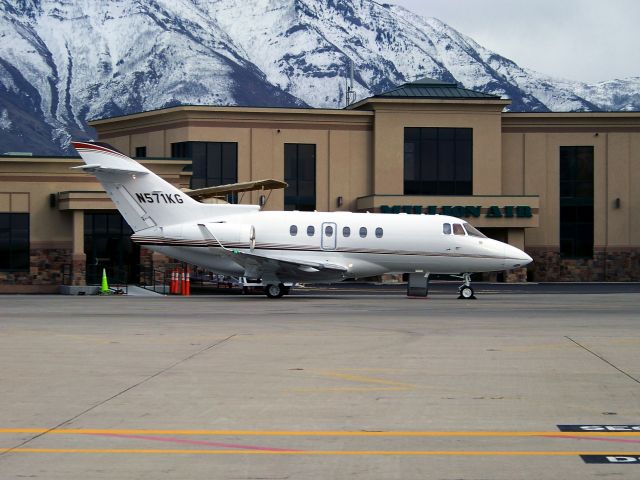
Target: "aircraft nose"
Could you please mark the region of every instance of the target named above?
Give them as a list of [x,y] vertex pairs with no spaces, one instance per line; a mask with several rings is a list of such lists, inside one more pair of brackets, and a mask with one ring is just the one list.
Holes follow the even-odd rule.
[[510,265],[511,268],[516,268],[525,266],[533,261],[531,257],[523,251],[511,245],[505,244],[505,257],[506,263]]

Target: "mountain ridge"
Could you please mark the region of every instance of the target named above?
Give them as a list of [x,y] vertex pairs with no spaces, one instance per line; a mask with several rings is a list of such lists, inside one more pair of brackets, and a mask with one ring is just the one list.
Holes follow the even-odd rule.
[[438,19],[419,16],[402,7],[363,0],[152,0],[141,2],[73,0],[0,0],[0,152],[11,150],[33,150],[40,154],[70,153],[69,138],[90,138],[94,134],[86,121],[182,104],[311,107],[339,108],[345,104],[345,84],[351,62],[355,68],[354,80],[359,99],[379,93],[424,76],[457,83],[466,88],[512,99],[510,111],[581,111],[640,110],[640,76],[592,84],[559,79],[518,66],[515,62],[485,48]]

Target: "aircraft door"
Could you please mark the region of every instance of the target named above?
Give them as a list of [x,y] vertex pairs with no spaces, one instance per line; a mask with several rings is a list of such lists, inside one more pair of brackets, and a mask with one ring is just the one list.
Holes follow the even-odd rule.
[[337,246],[337,228],[336,223],[330,222],[322,223],[321,236],[321,246],[323,250],[335,250]]

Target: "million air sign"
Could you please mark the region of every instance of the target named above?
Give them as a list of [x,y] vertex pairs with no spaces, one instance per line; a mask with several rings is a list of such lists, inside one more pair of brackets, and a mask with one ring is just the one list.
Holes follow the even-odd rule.
[[539,209],[540,201],[538,195],[494,195],[456,196],[429,196],[387,195],[383,194],[360,197],[356,200],[357,211],[364,212],[368,211],[389,214],[406,214],[447,215],[465,219],[475,226],[487,228],[527,228],[539,226]]
[[460,218],[479,218],[483,216],[490,218],[529,218],[533,217],[533,212],[531,206],[525,205],[511,205],[502,207],[495,205],[486,207],[478,206],[440,206],[430,205],[426,206],[416,205],[396,205],[392,206],[386,205],[380,205],[380,213],[393,213],[424,214],[435,215],[437,214],[448,215]]

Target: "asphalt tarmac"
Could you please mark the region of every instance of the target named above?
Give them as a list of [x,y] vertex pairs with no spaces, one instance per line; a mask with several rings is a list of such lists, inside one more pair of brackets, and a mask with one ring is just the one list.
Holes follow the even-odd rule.
[[260,296],[124,297],[0,296],[0,479],[316,479],[335,478],[390,479],[537,479],[640,478],[640,288],[635,284],[522,286],[479,285],[475,301],[456,300],[454,284],[435,285],[428,299],[407,299],[401,287],[350,286],[300,289],[285,299],[270,300]]

